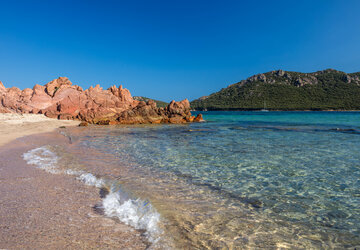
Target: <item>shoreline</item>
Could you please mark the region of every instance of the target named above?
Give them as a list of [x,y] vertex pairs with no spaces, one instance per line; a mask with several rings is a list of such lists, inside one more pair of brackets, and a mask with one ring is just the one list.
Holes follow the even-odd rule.
[[[345,232],[346,240],[338,242],[328,237],[327,231],[309,231],[307,226],[291,220],[284,220],[281,224],[277,224],[279,217],[262,213],[263,208],[272,209],[263,198],[255,198],[250,195],[238,195],[231,193],[223,193],[221,188],[211,185],[202,187],[202,183],[189,182],[190,178],[178,174],[162,175],[153,174],[144,167],[136,171],[136,167],[128,157],[141,160],[141,153],[130,154],[127,146],[118,160],[110,154],[98,152],[98,149],[107,149],[108,140],[98,141],[104,134],[120,140],[112,141],[125,143],[137,138],[131,131],[100,126],[87,128],[81,127],[61,129],[57,132],[38,134],[20,138],[0,148],[0,205],[0,219],[0,248],[19,249],[28,248],[51,249],[65,247],[70,249],[87,248],[108,248],[144,249],[155,247],[142,228],[135,231],[136,225],[131,227],[120,222],[123,218],[117,215],[117,207],[109,207],[115,212],[109,214],[103,202],[108,195],[108,202],[117,197],[103,193],[97,187],[84,185],[85,180],[79,181],[78,173],[68,173],[62,170],[84,171],[95,179],[107,181],[105,187],[109,187],[112,180],[122,180],[125,196],[132,193],[137,197],[145,198],[143,203],[139,203],[140,207],[144,207],[151,203],[166,221],[165,227],[167,236],[162,239],[172,239],[179,248],[202,246],[212,247],[226,245],[240,248],[244,246],[278,247],[295,246],[302,247],[311,246],[326,247],[343,246],[347,242],[352,243],[351,232]],[[38,164],[29,162],[23,154],[45,147],[50,154],[43,154],[45,161]],[[229,227],[225,227],[227,238],[221,236],[218,225],[223,225],[229,221],[234,221]],[[83,141],[94,141],[99,142],[92,147],[81,147]],[[194,129],[191,137],[203,136],[203,131]],[[53,158],[52,152],[58,160],[46,166],[47,158]],[[232,204],[229,210],[214,204]],[[298,234],[292,235],[290,228],[298,227]],[[144,138],[163,138],[151,133]],[[58,174],[51,174],[51,166],[56,166],[53,170],[60,170]],[[274,228],[280,228],[275,234],[266,234]],[[313,242],[312,233],[316,233],[318,239]],[[167,184],[167,180],[177,180],[171,185]],[[177,131],[183,131],[188,134],[188,127]],[[236,134],[240,130],[226,130]],[[32,154],[34,160],[41,154]],[[192,140],[186,140],[186,145],[191,144]],[[39,166],[27,165],[25,161]],[[163,155],[159,154],[162,160],[167,158]],[[291,238],[300,234],[302,238]],[[118,192],[114,189],[110,189],[113,194]],[[160,145],[154,140],[154,145]],[[144,145],[142,142],[135,145]]]
[[[17,119],[10,119],[5,123],[1,114],[0,120],[2,136],[0,138],[0,205],[0,245],[0,249],[22,249],[26,248],[39,249],[56,249],[64,247],[68,249],[118,248],[137,249],[146,249],[149,245],[144,236],[138,231],[116,220],[106,217],[95,209],[97,204],[102,203],[98,187],[88,186],[69,175],[49,173],[43,170],[27,164],[23,158],[23,154],[28,151],[50,142],[68,143],[65,137],[53,131],[60,126],[75,126],[79,122],[37,118],[38,115]],[[8,133],[4,132],[8,128]]]

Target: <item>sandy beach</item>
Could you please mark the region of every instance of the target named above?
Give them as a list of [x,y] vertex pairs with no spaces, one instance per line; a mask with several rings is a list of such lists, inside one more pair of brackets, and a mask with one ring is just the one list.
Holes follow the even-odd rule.
[[[117,221],[106,217],[94,209],[95,205],[102,201],[97,188],[85,185],[71,176],[60,174],[54,175],[29,165],[23,159],[22,154],[33,148],[38,143],[46,140],[47,136],[46,132],[50,132],[61,126],[76,126],[79,121],[69,121],[49,119],[41,115],[0,114],[0,231],[0,249],[58,249],[63,248],[72,249],[143,249],[147,248],[147,243],[141,233],[128,226]],[[59,134],[51,135],[60,141],[65,139]]]
[[40,114],[27,114],[5,113],[0,113],[0,146],[2,146],[17,138],[33,134],[48,132],[52,131],[57,128],[61,126],[75,126],[79,124],[79,121],[67,120],[62,120],[52,119]]

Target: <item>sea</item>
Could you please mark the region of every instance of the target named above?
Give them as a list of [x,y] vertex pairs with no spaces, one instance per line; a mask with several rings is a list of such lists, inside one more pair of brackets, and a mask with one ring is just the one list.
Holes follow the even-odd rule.
[[29,165],[40,168],[53,174],[68,174],[87,185],[97,186],[102,202],[94,207],[100,214],[129,225],[143,234],[150,243],[150,249],[351,249],[360,248],[360,112],[313,112],[208,111],[202,112],[205,122],[185,124],[177,124],[98,126],[63,128],[56,131],[66,138],[67,144],[51,143],[37,146],[24,154],[23,158]]

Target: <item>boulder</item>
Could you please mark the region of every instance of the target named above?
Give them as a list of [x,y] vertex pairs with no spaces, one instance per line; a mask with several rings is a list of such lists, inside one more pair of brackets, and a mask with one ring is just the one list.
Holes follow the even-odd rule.
[[67,77],[60,77],[57,79],[55,79],[45,85],[47,94],[51,95],[49,96],[54,96],[55,92],[63,85],[71,86],[72,84]]
[[83,121],[77,126],[88,126],[88,123]]
[[37,85],[36,84],[33,88],[33,93],[29,103],[28,104],[34,108],[41,109],[45,109],[53,105],[53,101],[51,97],[45,91],[45,86]]

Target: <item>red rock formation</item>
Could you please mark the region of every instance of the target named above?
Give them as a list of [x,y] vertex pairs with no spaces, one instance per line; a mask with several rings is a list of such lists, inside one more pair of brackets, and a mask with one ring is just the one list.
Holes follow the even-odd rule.
[[158,108],[155,102],[150,100],[146,103],[142,101],[138,101],[133,99],[129,91],[121,86],[118,89],[115,85],[104,91],[99,85],[91,87],[85,91],[80,87],[71,83],[67,77],[60,77],[43,86],[39,85],[35,85],[32,89],[27,89],[21,90],[15,87],[6,89],[0,81],[0,112],[37,113],[42,113],[49,117],[61,119],[75,119],[97,124],[128,124],[151,123],[183,123],[203,120],[190,115],[190,102],[186,99],[180,102],[173,101],[165,108]]
[[202,114],[198,114],[193,121],[196,122],[203,122],[204,121],[203,118]]
[[68,78],[64,77],[59,77],[58,79],[54,79],[54,80],[50,82],[45,85],[47,94],[51,95],[49,96],[54,96],[55,92],[62,86],[71,86],[72,84],[69,80]]

